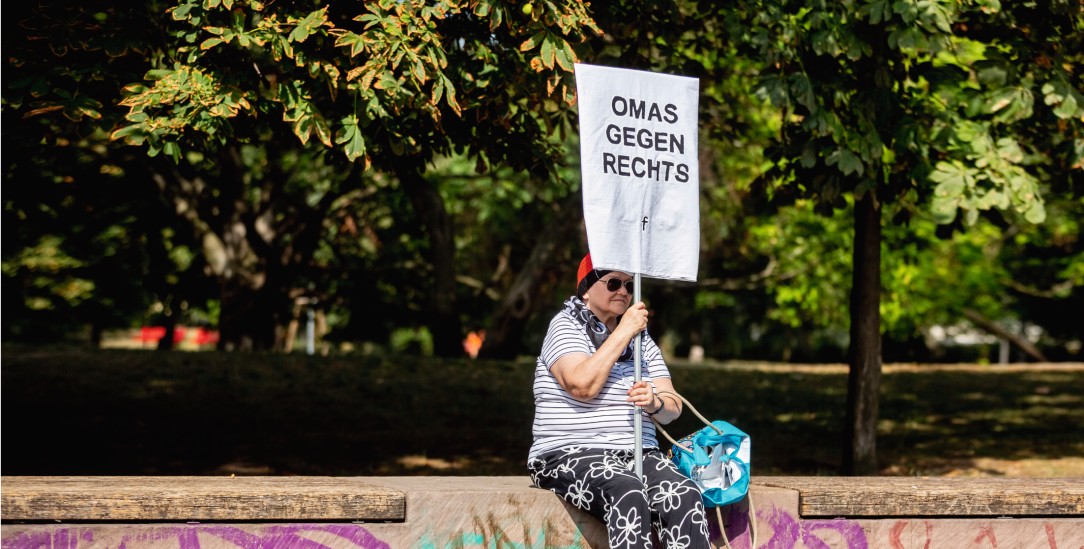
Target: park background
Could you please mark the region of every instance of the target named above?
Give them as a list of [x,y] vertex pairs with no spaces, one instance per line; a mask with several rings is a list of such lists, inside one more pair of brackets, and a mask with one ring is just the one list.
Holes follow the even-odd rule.
[[[1080,475],[1083,377],[1077,365],[1082,358],[1084,168],[1084,20],[1079,3],[915,0],[820,2],[622,2],[511,1],[323,3],[201,1],[96,4],[27,2],[5,10],[3,101],[3,474],[261,472],[342,474],[516,472],[529,440],[530,371],[548,320],[571,291],[584,252],[573,65],[575,61],[687,75],[700,78],[701,258],[696,284],[646,280],[642,294],[653,312],[650,329],[704,413],[750,427],[766,471],[776,473],[991,474]],[[466,359],[465,338],[485,332],[477,360]]]

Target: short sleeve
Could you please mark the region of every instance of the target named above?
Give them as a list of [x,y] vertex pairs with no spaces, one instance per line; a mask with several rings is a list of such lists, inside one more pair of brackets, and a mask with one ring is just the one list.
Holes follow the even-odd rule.
[[572,353],[581,353],[589,356],[594,352],[585,334],[570,317],[564,314],[559,314],[552,320],[543,344],[540,358],[548,369],[563,356]]

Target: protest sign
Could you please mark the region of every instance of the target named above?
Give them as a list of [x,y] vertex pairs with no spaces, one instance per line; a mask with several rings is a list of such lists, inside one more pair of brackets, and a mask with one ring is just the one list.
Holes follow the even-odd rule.
[[592,260],[596,268],[618,270],[650,277],[692,281],[696,279],[699,253],[699,182],[697,134],[698,80],[693,78],[576,63],[575,70],[579,110],[584,214]]

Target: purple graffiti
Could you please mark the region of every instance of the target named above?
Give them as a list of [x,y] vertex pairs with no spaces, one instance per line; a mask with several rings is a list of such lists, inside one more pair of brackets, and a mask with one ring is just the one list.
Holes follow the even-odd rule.
[[93,531],[88,528],[71,529],[67,528],[61,528],[51,532],[45,531],[26,532],[3,539],[0,545],[3,549],[35,549],[39,548],[50,549],[75,549],[81,541],[89,543],[94,541]]
[[[301,536],[306,532],[324,532],[340,537],[361,549],[390,549],[389,545],[373,535],[361,525],[351,524],[332,524],[324,525],[296,524],[268,526],[258,529],[259,534],[250,533],[235,526],[216,524],[192,524],[188,525],[143,529],[123,535],[117,549],[127,549],[128,545],[169,540],[176,540],[180,549],[201,549],[199,535],[208,535],[222,539],[242,549],[330,549],[329,546]],[[76,549],[81,542],[90,543],[94,541],[93,531],[89,528],[72,529],[63,528],[52,531],[35,531],[22,533],[2,539],[2,549]]]
[[[350,524],[310,525],[289,525],[273,526],[263,529],[266,534],[263,538],[256,538],[253,545],[238,544],[228,531],[218,531],[212,528],[206,529],[207,533],[221,537],[247,549],[268,548],[304,548],[319,549],[328,547],[298,535],[303,532],[326,532],[343,538],[363,549],[390,549],[389,545],[371,534],[368,530],[358,525]],[[246,537],[245,542],[249,541]]]
[[844,519],[820,520],[797,520],[787,512],[773,506],[769,510],[757,512],[758,519],[770,523],[773,533],[772,537],[760,546],[766,549],[792,549],[798,546],[799,541],[809,549],[829,549],[839,546],[826,543],[816,532],[826,530],[838,533],[843,538],[845,546],[849,549],[868,549],[868,540],[859,523]]
[[758,519],[764,519],[771,525],[773,532],[772,537],[761,546],[767,549],[793,549],[797,543],[800,535],[800,527],[798,521],[785,511],[772,506],[770,510],[757,512]]
[[199,547],[198,532],[198,525],[191,525],[187,526],[168,527],[145,529],[140,529],[133,533],[124,535],[118,545],[118,549],[127,549],[129,543],[154,542],[175,539],[181,547]]
[[819,537],[812,532],[816,530],[827,530],[836,532],[841,535],[848,549],[868,549],[868,541],[859,523],[845,519],[833,519],[829,520],[801,520],[802,542],[810,549],[831,549],[832,545],[827,544]]
[[49,532],[42,532],[37,531],[23,533],[3,539],[2,544],[2,549],[23,549],[48,548],[52,546],[53,535]]

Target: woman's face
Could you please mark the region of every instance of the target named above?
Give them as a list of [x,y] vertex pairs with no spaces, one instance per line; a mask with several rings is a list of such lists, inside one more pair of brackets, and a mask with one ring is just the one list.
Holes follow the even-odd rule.
[[[600,320],[607,324],[626,311],[631,304],[632,296],[628,288],[631,284],[632,276],[622,272],[615,271],[605,275],[589,288],[584,297],[585,303]],[[609,286],[617,285],[616,290],[610,290]],[[618,282],[610,282],[614,279]]]

